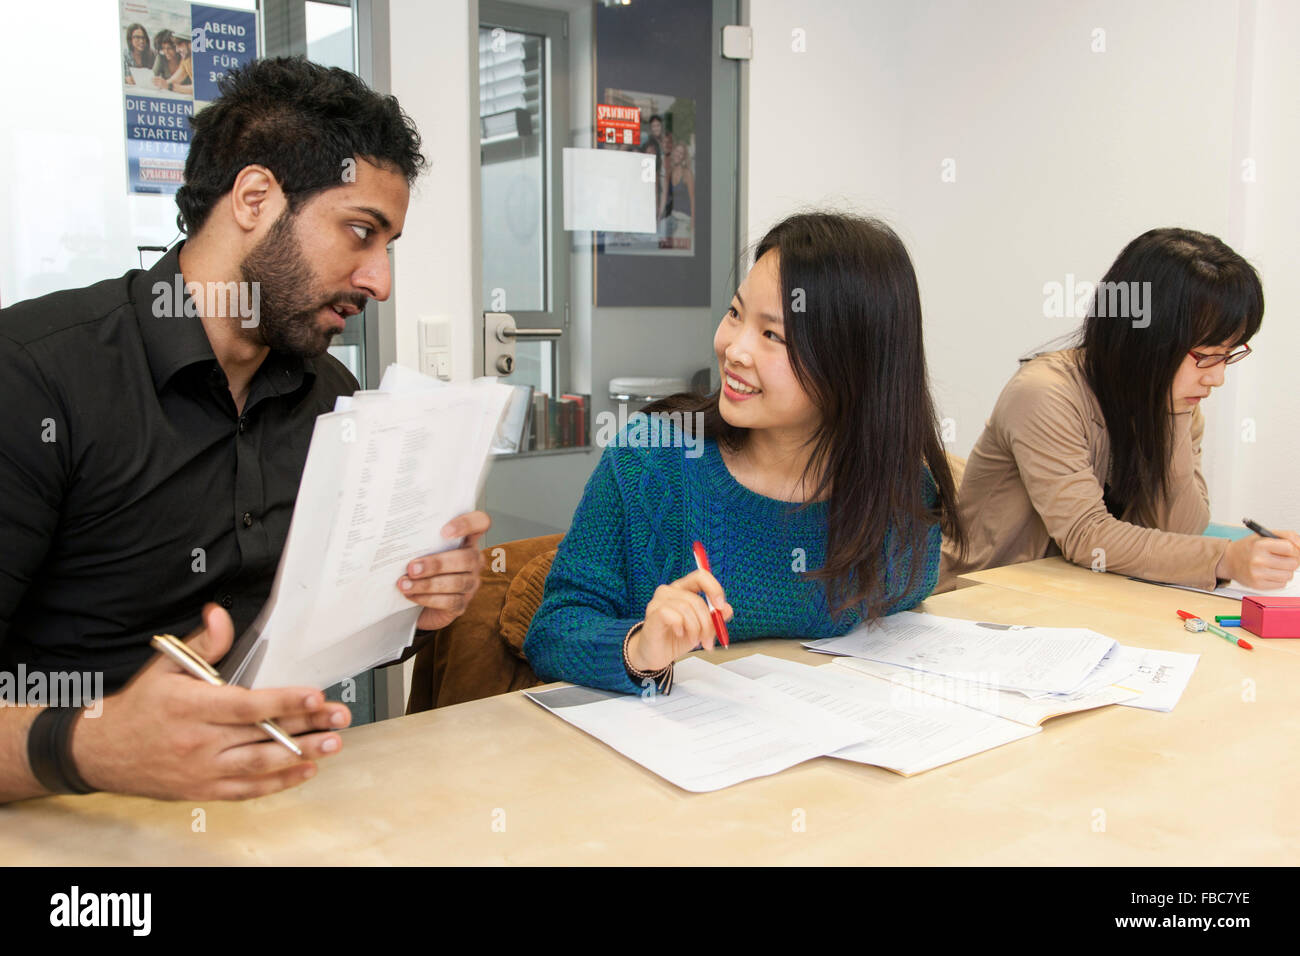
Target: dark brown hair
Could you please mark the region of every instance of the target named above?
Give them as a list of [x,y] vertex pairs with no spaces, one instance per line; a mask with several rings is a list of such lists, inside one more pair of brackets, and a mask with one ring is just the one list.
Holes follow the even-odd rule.
[[[1130,242],[1107,271],[1082,330],[1083,372],[1102,409],[1111,445],[1110,479],[1105,489],[1105,505],[1116,518],[1153,528],[1157,503],[1166,493],[1172,453],[1170,395],[1175,374],[1189,351],[1203,345],[1244,344],[1261,328],[1264,306],[1262,287],[1254,267],[1215,236],[1180,228],[1161,228],[1148,231]],[[1101,289],[1142,289],[1146,282],[1146,312],[1135,322],[1128,309],[1117,315],[1105,305]]]
[[[810,438],[811,454],[804,477],[809,501],[828,500],[826,562],[809,576],[826,582],[829,601],[836,615],[857,604],[870,619],[883,612],[885,563],[910,551],[908,591],[923,572],[928,531],[936,522],[960,550],[965,540],[957,519],[956,488],[942,444],[924,356],[919,288],[907,249],[892,229],[878,220],[828,212],[794,214],[772,228],[756,246],[754,262],[771,250],[778,254],[787,351],[795,377],[822,415],[821,425]],[[703,431],[729,450],[739,450],[748,439],[748,429],[732,426],[721,416],[718,391],[708,395],[680,394],[650,405],[646,412],[703,412]],[[935,504],[927,504],[926,469],[934,484]],[[893,554],[884,554],[888,534]]]

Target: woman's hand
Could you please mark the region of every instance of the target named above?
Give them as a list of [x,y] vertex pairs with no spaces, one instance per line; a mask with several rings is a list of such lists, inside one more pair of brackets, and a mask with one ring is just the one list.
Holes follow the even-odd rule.
[[711,650],[717,637],[708,607],[699,592],[705,592],[726,620],[730,620],[735,612],[726,601],[723,589],[710,572],[697,570],[669,584],[658,587],[646,608],[644,625],[633,636],[628,646],[628,658],[634,669],[651,672],[660,670],[701,645]]
[[1234,579],[1249,588],[1270,590],[1283,587],[1289,583],[1294,572],[1300,565],[1300,535],[1290,531],[1280,531],[1278,539],[1253,535],[1231,542],[1215,570],[1219,579]]

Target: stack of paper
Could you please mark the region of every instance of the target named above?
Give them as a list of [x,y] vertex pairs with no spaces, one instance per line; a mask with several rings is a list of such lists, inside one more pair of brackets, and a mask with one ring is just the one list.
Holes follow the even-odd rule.
[[1199,656],[1126,647],[1090,630],[993,625],[905,612],[841,637],[811,642],[804,646],[839,657],[820,668],[757,654],[713,666],[695,657],[678,662],[672,694],[632,696],[566,685],[557,689],[526,692],[529,698],[678,786],[694,791],[712,790],[775,772],[820,755],[878,766],[908,776],[1041,732],[1041,723],[1054,716],[1116,704],[1168,711],[1176,704]]
[[1198,661],[1199,655],[1128,647],[1089,629],[992,624],[944,618],[910,611],[876,621],[843,636],[809,642],[804,646],[817,652],[854,658],[852,669],[949,699],[965,702],[975,700],[978,708],[1010,719],[1037,724],[1053,716],[1113,703],[1168,712],[1176,704]]
[[1038,733],[1041,728],[986,713],[975,707],[939,698],[831,666],[815,667],[758,654],[726,663],[722,667],[856,723],[860,729],[859,740],[849,747],[827,752],[831,757],[879,766],[908,776]]
[[683,789],[699,792],[719,789],[752,778],[775,773],[806,760],[825,755],[881,767],[908,776],[1042,732],[1035,722],[1011,720],[973,705],[902,687],[869,673],[829,665],[818,667],[757,654],[715,666],[695,657],[678,662],[671,695],[632,696],[568,685],[549,690],[524,692],[532,700]]
[[440,531],[452,518],[473,510],[486,472],[490,446],[512,389],[486,379],[465,385],[447,385],[400,366],[391,366],[377,391],[363,391],[337,401],[336,411],[317,418],[287,539],[268,603],[222,664],[222,677],[246,687],[301,685],[328,686],[398,657],[410,645],[421,609],[398,590],[397,583],[411,559],[457,547],[460,542],[442,538]]

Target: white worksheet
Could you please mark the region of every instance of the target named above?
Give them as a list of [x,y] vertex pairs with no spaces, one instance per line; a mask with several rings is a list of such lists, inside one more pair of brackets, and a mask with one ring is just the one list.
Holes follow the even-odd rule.
[[1110,638],[1083,628],[1053,628],[994,624],[945,618],[923,613],[904,612],[871,622],[844,636],[808,642],[803,646],[822,653],[866,658],[1010,690],[1064,694],[1075,692],[1117,642]]
[[854,673],[870,675],[922,694],[956,702],[977,710],[1026,726],[1038,726],[1052,717],[1114,704],[1133,702],[1142,696],[1138,689],[1119,686],[1107,686],[1084,695],[1048,695],[1040,697],[1029,697],[1019,692],[1003,690],[992,686],[865,659],[849,657],[836,657],[831,665]]
[[524,692],[533,701],[682,789],[695,792],[713,791],[756,777],[773,774],[803,761],[837,751],[868,736],[859,724],[696,658],[687,658],[677,662],[670,694],[627,695],[570,685],[554,689]]
[[832,753],[832,757],[879,766],[909,776],[1038,733],[1042,728],[1017,723],[947,700],[924,694],[877,678],[828,666],[814,667],[757,653],[720,665],[726,669],[858,724],[866,735],[865,740]]

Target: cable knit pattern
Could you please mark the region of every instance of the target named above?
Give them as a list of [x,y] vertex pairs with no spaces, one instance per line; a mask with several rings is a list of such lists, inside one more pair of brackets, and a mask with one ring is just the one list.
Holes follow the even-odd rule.
[[[701,457],[688,458],[684,447],[625,447],[625,433],[605,450],[591,477],[546,579],[545,595],[529,629],[523,649],[535,673],[544,680],[563,680],[618,692],[639,693],[622,665],[622,643],[629,629],[641,620],[656,588],[694,571],[691,542],[701,540],[735,614],[727,629],[733,642],[765,637],[816,638],[841,635],[862,623],[856,607],[833,620],[823,584],[799,572],[819,568],[825,560],[827,507],[823,502],[802,507],[761,496],[745,488],[731,476],[714,441],[706,439]],[[886,614],[912,608],[932,592],[937,582],[940,556],[940,527],[929,526],[922,575],[907,588],[912,549],[897,549],[893,533],[885,543]],[[927,471],[924,475],[927,503],[936,500],[933,482]]]

